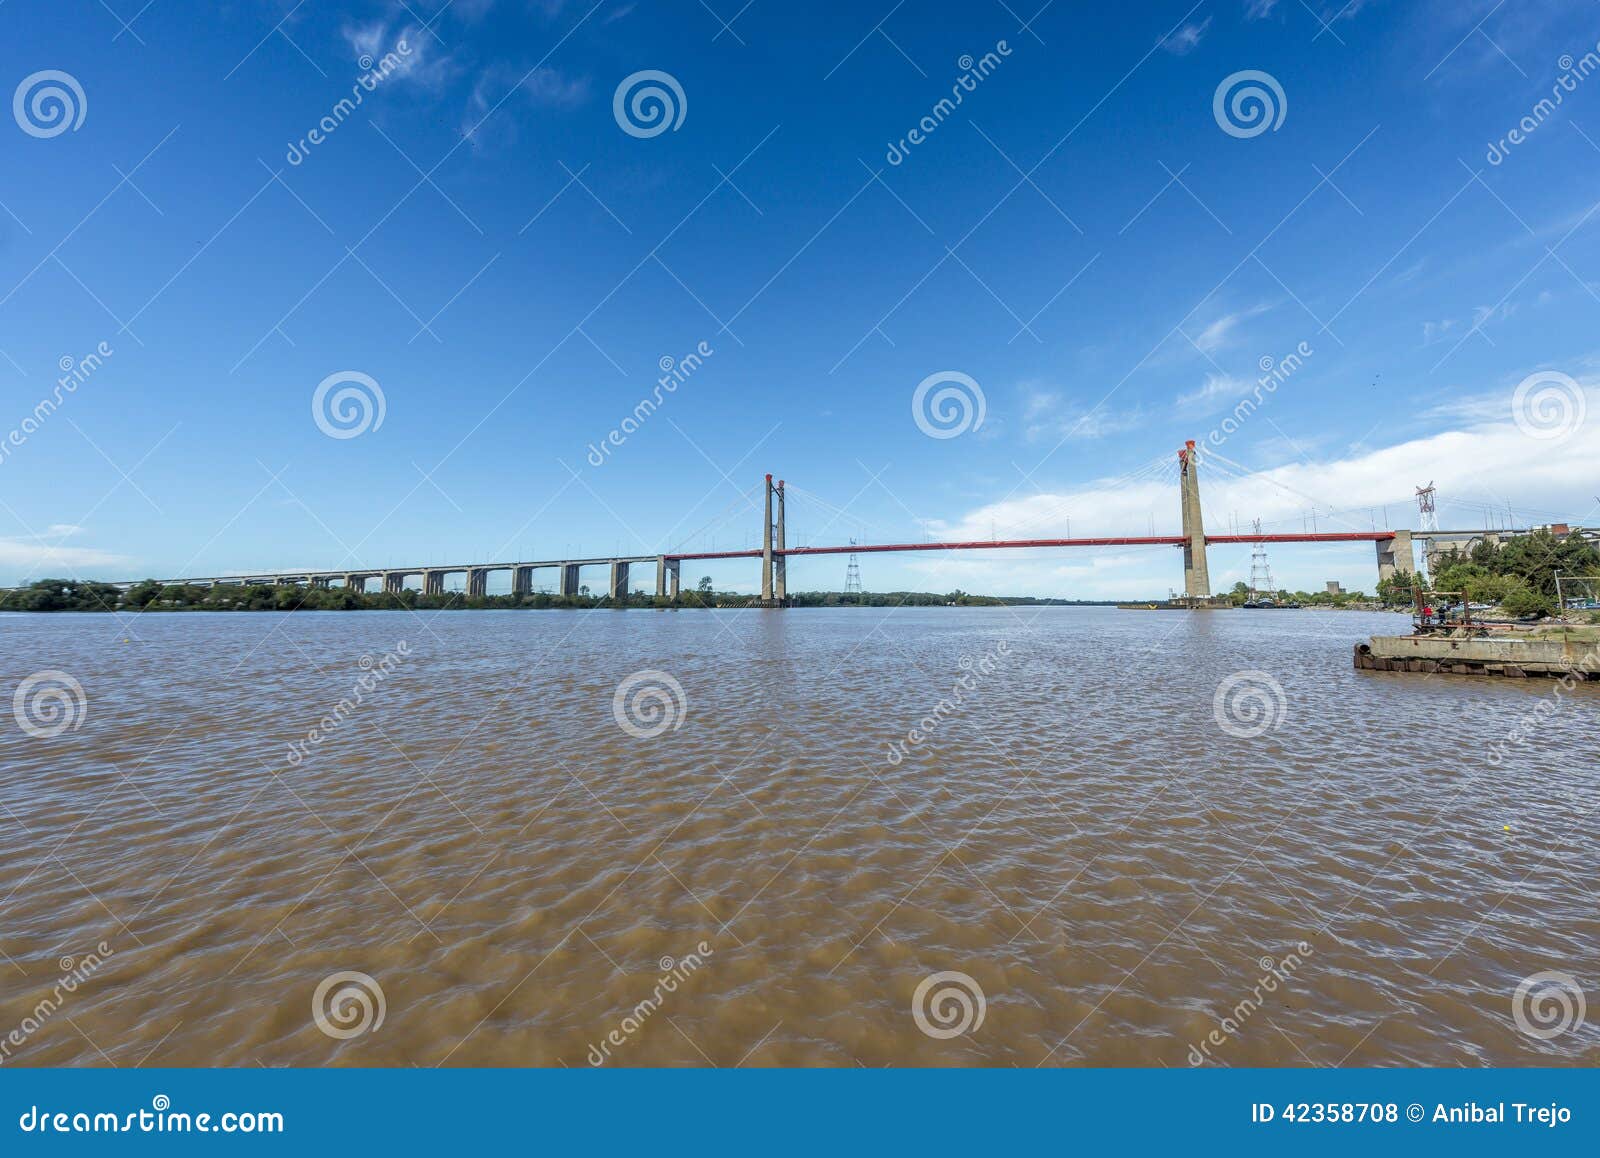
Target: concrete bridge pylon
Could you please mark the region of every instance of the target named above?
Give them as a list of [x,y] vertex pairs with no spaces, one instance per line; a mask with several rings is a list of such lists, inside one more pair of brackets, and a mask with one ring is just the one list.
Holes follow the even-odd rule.
[[1188,440],[1184,449],[1178,450],[1183,547],[1184,595],[1191,600],[1209,600],[1211,594],[1204,528],[1197,473],[1198,459],[1195,441]]
[[[786,597],[786,570],[787,552],[785,534],[785,497],[783,480],[774,485],[771,473],[765,476],[764,525],[761,554],[762,558],[761,605],[782,607]],[[774,502],[776,498],[776,521],[774,521]]]

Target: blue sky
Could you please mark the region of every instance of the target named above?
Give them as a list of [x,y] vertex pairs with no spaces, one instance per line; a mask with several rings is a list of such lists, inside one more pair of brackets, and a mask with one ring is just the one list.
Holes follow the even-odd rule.
[[[106,578],[754,545],[760,518],[740,501],[769,470],[794,484],[790,542],[1175,532],[1174,450],[1190,437],[1217,451],[1202,472],[1209,528],[1415,525],[1414,487],[1436,482],[1442,522],[1600,520],[1600,291],[1592,274],[1600,244],[1600,81],[1582,62],[1600,40],[1600,10],[1590,3],[1415,3],[1228,0],[1121,7],[995,2],[792,5],[521,0],[213,4],[21,1],[0,7],[14,115],[0,130],[0,442],[0,582],[66,574]],[[1181,579],[1175,552],[1154,548],[1094,553],[865,557],[866,586],[1094,597],[1160,594]],[[954,437],[929,437],[911,410],[918,383],[947,371],[967,375],[983,397],[983,423]],[[1278,548],[1273,571],[1293,586],[1373,586],[1370,546]],[[384,418],[355,437],[329,437],[312,415],[318,383],[349,370],[378,384]],[[613,99],[626,77],[665,72],[683,94],[674,127],[622,127]],[[659,364],[702,345],[713,352],[596,466],[589,452],[655,391]],[[1271,77],[1272,126],[1222,120],[1213,100],[1227,77],[1249,70]],[[104,344],[111,353],[49,413],[21,430],[62,373]],[[28,103],[46,70],[72,78],[70,128]],[[795,588],[839,588],[843,558],[794,563]],[[1248,549],[1212,551],[1218,587],[1248,572]],[[754,566],[705,566],[723,588],[753,589]],[[1300,366],[1263,395],[1260,368],[1300,349]],[[1252,394],[1266,400],[1222,430]]]

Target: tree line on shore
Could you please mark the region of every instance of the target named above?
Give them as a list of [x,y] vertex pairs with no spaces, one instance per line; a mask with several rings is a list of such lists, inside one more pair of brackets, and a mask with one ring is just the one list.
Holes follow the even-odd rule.
[[[0,594],[0,611],[52,612],[57,611],[293,611],[505,609],[583,609],[601,607],[658,608],[741,607],[756,601],[748,594],[715,591],[710,577],[703,577],[695,588],[682,590],[675,599],[635,591],[618,600],[584,586],[574,596],[538,591],[521,594],[470,595],[458,590],[433,595],[415,590],[364,593],[342,587],[317,587],[295,584],[262,584],[174,585],[146,579],[125,590],[111,583],[70,579],[47,579]],[[798,607],[881,606],[1000,606],[1065,604],[1076,601],[975,595],[959,590],[950,593],[908,592],[857,593],[799,592],[788,595],[787,604]]]

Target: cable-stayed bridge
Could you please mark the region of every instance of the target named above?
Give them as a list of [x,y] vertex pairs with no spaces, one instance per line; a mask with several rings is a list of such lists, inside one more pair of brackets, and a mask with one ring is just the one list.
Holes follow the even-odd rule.
[[[742,559],[761,559],[761,603],[781,606],[787,596],[787,562],[789,558],[841,554],[1161,546],[1182,549],[1185,600],[1202,607],[1211,598],[1207,546],[1225,544],[1373,542],[1379,580],[1415,570],[1413,532],[1406,529],[1305,531],[1294,533],[1209,534],[1205,531],[1199,485],[1201,454],[1192,440],[1177,452],[1175,468],[1182,527],[1181,534],[1003,538],[871,543],[854,541],[835,545],[787,545],[786,504],[792,488],[765,475],[760,546],[729,550],[676,550],[650,554],[411,565],[402,567],[284,570],[176,578],[162,581],[169,585],[293,584],[367,591],[369,583],[379,583],[383,591],[396,594],[411,590],[443,595],[452,577],[464,577],[467,595],[487,595],[490,575],[509,573],[513,595],[530,594],[538,572],[555,570],[561,595],[579,595],[584,569],[607,568],[609,597],[620,600],[627,596],[633,566],[654,567],[656,596],[671,599],[679,595],[681,565],[685,562]],[[1250,477],[1249,471],[1209,450],[1204,457],[1209,464],[1223,464],[1232,477]],[[827,526],[847,515],[818,496],[810,496],[829,517]],[[1429,532],[1442,537],[1509,532],[1500,530]],[[733,506],[756,505],[748,494]],[[1151,464],[1130,477],[1148,474]]]

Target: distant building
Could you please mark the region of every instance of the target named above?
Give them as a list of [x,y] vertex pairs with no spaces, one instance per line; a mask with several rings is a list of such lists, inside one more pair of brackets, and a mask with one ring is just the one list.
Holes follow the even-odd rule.
[[[1454,553],[1467,557],[1480,542],[1498,545],[1522,537],[1521,534],[1505,531],[1486,531],[1481,533],[1431,536],[1424,540],[1424,559],[1428,574],[1435,574],[1445,561],[1444,557]],[[1531,527],[1532,532],[1545,531],[1561,537],[1576,534],[1588,541],[1600,544],[1600,530],[1571,526],[1565,523],[1551,523]]]
[[1331,595],[1340,595],[1345,593],[1340,582],[1336,580],[1326,581],[1326,592]]

